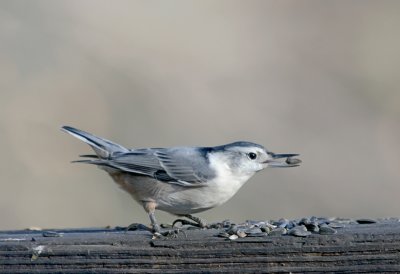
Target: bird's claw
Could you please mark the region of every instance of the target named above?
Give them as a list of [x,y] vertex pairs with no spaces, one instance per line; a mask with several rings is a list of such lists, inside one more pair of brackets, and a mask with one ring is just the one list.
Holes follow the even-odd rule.
[[184,225],[188,225],[196,227],[200,227],[201,226],[197,223],[193,222],[183,219],[177,219],[172,223],[172,227],[175,227],[175,224],[180,223],[181,223],[182,227]]
[[178,237],[179,233],[183,233],[186,239],[187,236],[186,233],[182,230],[178,228],[176,229],[174,229],[162,231],[155,231],[153,234],[153,239],[160,239],[165,238],[170,239],[174,239]]
[[176,223],[181,223],[181,225],[189,225],[193,227],[202,228],[207,228],[209,227],[206,222],[202,219],[201,218],[190,215],[183,215],[183,217],[185,217],[193,221],[191,221],[184,219],[177,219],[173,222],[172,226],[174,227]]

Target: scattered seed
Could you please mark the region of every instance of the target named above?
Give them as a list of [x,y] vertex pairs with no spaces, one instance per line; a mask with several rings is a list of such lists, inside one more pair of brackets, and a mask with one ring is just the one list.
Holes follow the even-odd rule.
[[302,218],[298,223],[299,225],[303,225],[307,226],[307,225],[311,224],[311,220],[308,218]]
[[268,222],[266,223],[266,227],[267,227],[271,230],[275,229],[276,227],[277,229],[277,226],[272,224]]
[[289,223],[289,220],[287,219],[282,218],[275,223],[273,224],[276,225],[281,228],[285,228]]
[[229,220],[224,220],[222,223],[223,228],[229,228],[232,224],[233,223]]
[[306,237],[312,234],[311,233],[310,231],[307,231],[307,229],[304,225],[300,225],[293,228],[288,231],[288,234],[291,235],[299,237]]
[[[225,220],[216,224],[219,226],[210,225],[208,228],[213,228],[223,230],[216,236],[235,240],[239,238],[250,237],[280,236],[287,234],[298,237],[306,237],[314,233],[318,233],[322,235],[331,235],[337,233],[336,229],[345,227],[345,224],[349,224],[356,223],[356,220],[340,218],[333,218],[311,216],[293,220],[282,218],[277,221],[275,220],[263,221],[247,220],[243,223],[235,224],[229,220]],[[373,223],[378,221],[371,219],[358,219],[357,223]]]
[[271,232],[267,235],[272,236],[279,236],[287,234],[287,232],[286,228],[284,228],[278,227],[270,231]]
[[243,238],[247,236],[246,232],[244,230],[240,229],[238,230],[237,230],[236,234],[239,238]]
[[59,233],[54,231],[44,231],[42,234],[43,237],[62,237],[63,235],[63,233]]
[[262,221],[258,221],[260,222],[257,222],[251,225],[251,227],[255,227],[262,228],[266,227],[266,222]]
[[271,228],[267,226],[266,227],[262,227],[260,228],[262,232],[269,234],[271,230]]
[[329,235],[336,234],[337,232],[337,230],[327,225],[321,225],[319,229],[319,234],[324,235]]
[[226,231],[227,233],[232,234],[236,234],[239,229],[237,225],[233,225],[228,229]]
[[377,221],[373,219],[361,218],[363,219],[358,219],[355,221],[359,224],[372,224],[377,222]]
[[310,223],[306,225],[305,225],[308,231],[315,232],[319,232],[319,227],[317,222],[312,222]]
[[239,238],[239,236],[234,234],[232,236],[231,234],[228,238],[231,240],[235,240]]
[[245,230],[245,233],[248,234],[257,234],[262,233],[262,230],[261,229],[257,227],[252,227],[254,228],[249,228]]

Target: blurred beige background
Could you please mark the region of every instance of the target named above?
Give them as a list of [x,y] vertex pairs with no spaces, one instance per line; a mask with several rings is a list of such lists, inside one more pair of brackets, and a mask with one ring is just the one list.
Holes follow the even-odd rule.
[[[97,1],[4,1],[0,2],[0,229],[23,228],[31,226],[48,227],[72,227],[128,225],[133,222],[149,223],[146,213],[128,195],[120,190],[104,172],[92,166],[69,163],[80,155],[91,151],[89,147],[59,130],[61,125],[71,125],[91,132],[129,147],[192,145],[217,145],[239,140],[255,141],[273,151],[302,153],[303,165],[295,169],[270,169],[258,174],[242,188],[236,196],[223,206],[200,214],[209,221],[228,219],[243,221],[247,219],[292,218],[307,216],[374,217],[399,216],[400,198],[400,1]],[[157,215],[162,222],[171,222],[175,217],[160,211]]]

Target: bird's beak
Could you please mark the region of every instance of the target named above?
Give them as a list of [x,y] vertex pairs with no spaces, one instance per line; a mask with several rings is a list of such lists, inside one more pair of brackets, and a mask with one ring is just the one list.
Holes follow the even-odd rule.
[[[270,152],[268,154],[271,158],[265,161],[264,163],[268,164],[268,167],[293,167],[300,166],[298,165],[302,162],[300,159],[294,158],[292,158],[300,155],[298,154],[277,154]],[[279,159],[283,159],[286,158],[285,162]]]

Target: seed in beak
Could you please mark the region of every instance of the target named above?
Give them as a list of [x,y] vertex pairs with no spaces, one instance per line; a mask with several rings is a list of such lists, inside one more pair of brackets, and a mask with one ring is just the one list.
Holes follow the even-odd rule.
[[286,163],[290,165],[300,164],[302,162],[301,160],[296,158],[289,157],[286,159]]

